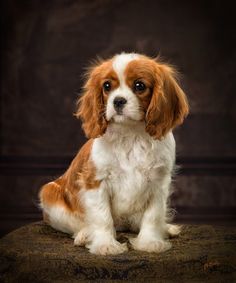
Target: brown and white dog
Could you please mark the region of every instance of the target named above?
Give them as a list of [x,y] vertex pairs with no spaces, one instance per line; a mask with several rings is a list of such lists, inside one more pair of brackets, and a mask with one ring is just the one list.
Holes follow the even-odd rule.
[[77,116],[82,119],[83,127],[86,135],[89,139],[79,152],[72,162],[68,170],[58,179],[43,186],[40,192],[40,203],[43,210],[44,218],[53,228],[73,235],[75,245],[87,246],[91,253],[104,255],[109,254],[118,254],[127,250],[127,245],[119,243],[116,239],[116,230],[127,229],[137,232],[137,237],[129,240],[134,249],[139,250],[158,253],[167,250],[171,246],[167,239],[168,235],[177,235],[180,231],[179,226],[167,224],[168,209],[167,204],[171,179],[175,163],[175,141],[172,133],[172,129],[183,122],[184,117],[188,114],[188,104],[184,93],[176,81],[176,71],[168,65],[143,55],[132,53],[121,53],[108,60],[100,62],[91,68],[89,72],[83,95],[79,100]]

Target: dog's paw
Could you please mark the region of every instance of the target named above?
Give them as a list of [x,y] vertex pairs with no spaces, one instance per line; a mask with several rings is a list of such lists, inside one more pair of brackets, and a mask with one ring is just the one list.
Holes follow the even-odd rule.
[[129,240],[133,248],[133,249],[141,251],[151,252],[158,253],[164,252],[171,248],[171,243],[167,241],[159,240],[143,240],[139,238],[130,238]]
[[82,230],[77,233],[77,234],[73,236],[74,240],[74,245],[79,246],[85,246],[88,240],[88,236],[86,231],[87,230],[83,229]]
[[175,237],[179,235],[182,229],[182,226],[178,225],[171,224],[167,224],[167,231],[170,237]]
[[114,255],[123,253],[127,251],[128,250],[126,242],[122,244],[115,240],[113,241],[109,243],[96,244],[92,243],[88,245],[85,246],[90,249],[89,250],[89,251],[94,254],[101,255]]

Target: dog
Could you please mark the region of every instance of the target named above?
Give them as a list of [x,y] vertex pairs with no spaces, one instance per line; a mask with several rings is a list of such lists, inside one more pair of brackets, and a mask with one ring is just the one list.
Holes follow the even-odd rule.
[[65,173],[54,181],[43,186],[39,192],[40,204],[43,211],[44,220],[56,229],[69,234],[74,238],[74,244],[87,247],[91,253],[100,255],[119,254],[128,250],[127,243],[120,243],[116,238],[116,231],[128,230],[138,233],[136,237],[130,238],[129,241],[133,249],[142,251],[159,253],[168,250],[171,246],[168,237],[178,235],[181,227],[169,223],[168,214],[168,202],[171,180],[175,166],[175,142],[172,131],[176,126],[181,124],[189,111],[188,101],[176,78],[177,73],[174,68],[158,59],[135,53],[121,53],[107,60],[101,60],[91,67],[88,72],[82,95],[79,99],[76,116],[82,120],[82,128],[89,139],[80,150]]

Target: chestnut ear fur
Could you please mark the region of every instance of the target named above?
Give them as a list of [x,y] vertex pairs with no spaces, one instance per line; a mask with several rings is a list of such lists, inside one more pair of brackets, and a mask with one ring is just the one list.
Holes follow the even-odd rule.
[[178,84],[176,78],[176,71],[171,67],[165,64],[154,63],[156,64],[155,69],[155,81],[151,100],[148,108],[146,114],[146,131],[152,136],[156,139],[160,139],[163,137],[172,129],[183,122],[183,119],[188,115],[189,109],[187,99],[183,91]]
[[95,138],[105,133],[107,126],[107,122],[105,118],[105,112],[102,91],[100,84],[99,76],[101,64],[99,61],[99,66],[95,66],[91,68],[87,75],[88,79],[84,86],[84,92],[81,97],[78,101],[78,110],[75,117],[82,119],[82,127],[85,133],[88,138]]

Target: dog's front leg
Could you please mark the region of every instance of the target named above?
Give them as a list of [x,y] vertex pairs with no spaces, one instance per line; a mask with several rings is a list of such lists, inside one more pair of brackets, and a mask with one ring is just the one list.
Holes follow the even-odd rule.
[[[86,234],[86,242],[85,244],[91,253],[103,255],[124,253],[127,249],[127,245],[119,243],[116,239],[116,234],[111,213],[110,206],[108,191],[106,187],[102,185],[96,189],[82,190],[80,195],[84,201],[85,207],[84,226],[83,230]],[[80,240],[75,236],[75,244]],[[81,237],[80,233],[78,233],[78,237]]]
[[165,239],[167,235],[166,232],[166,224],[165,220],[166,214],[166,208],[167,194],[161,190],[157,190],[153,197],[150,201],[144,213],[141,222],[139,235],[135,238],[130,238],[130,242],[134,249],[143,251],[160,253],[161,252],[168,250],[171,246],[170,242],[166,241]]

